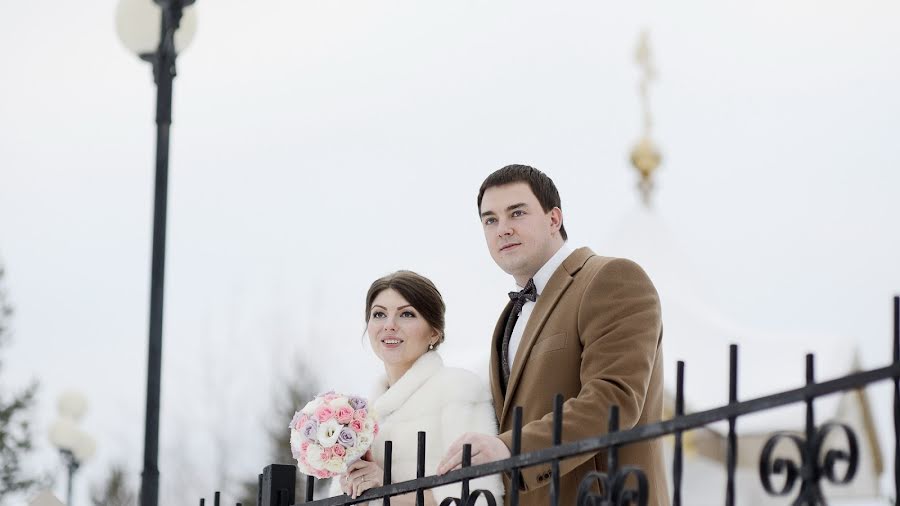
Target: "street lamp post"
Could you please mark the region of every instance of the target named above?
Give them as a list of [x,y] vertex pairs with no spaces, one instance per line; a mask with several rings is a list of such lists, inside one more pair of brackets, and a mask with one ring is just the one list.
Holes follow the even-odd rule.
[[60,397],[58,406],[59,418],[50,426],[50,440],[60,451],[66,464],[67,472],[67,506],[73,506],[73,482],[74,476],[80,465],[93,455],[95,448],[95,442],[91,437],[79,429],[77,423],[86,410],[87,403],[84,397],[79,393],[70,391],[65,393]]
[[172,86],[175,75],[177,54],[187,46],[193,36],[196,20],[191,9],[185,9],[196,0],[121,0],[117,9],[117,29],[124,45],[152,64],[154,80],[157,88],[156,122],[157,126],[157,138],[151,276],[149,327],[148,367],[144,448],[144,463],[141,488],[141,506],[157,506],[159,482],[158,451],[163,312],[169,144],[172,103]]

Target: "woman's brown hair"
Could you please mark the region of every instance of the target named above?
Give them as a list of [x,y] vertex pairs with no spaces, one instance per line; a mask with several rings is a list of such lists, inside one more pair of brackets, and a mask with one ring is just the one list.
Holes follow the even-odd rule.
[[373,301],[381,292],[387,289],[392,289],[396,291],[418,311],[421,315],[440,336],[435,348],[444,341],[445,315],[445,304],[441,295],[434,284],[429,279],[414,272],[406,270],[400,270],[376,280],[371,284],[366,297],[366,306],[365,321],[369,322]]

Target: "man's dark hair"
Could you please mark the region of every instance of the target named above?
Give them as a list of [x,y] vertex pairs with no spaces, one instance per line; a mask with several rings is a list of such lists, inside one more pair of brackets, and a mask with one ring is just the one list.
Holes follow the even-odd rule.
[[[520,182],[527,183],[546,214],[554,207],[561,208],[561,200],[557,189],[551,178],[539,170],[530,166],[525,165],[513,164],[504,167],[490,174],[481,185],[477,199],[478,212],[481,213],[481,204],[485,191],[490,188]],[[567,234],[562,223],[559,230],[562,240],[567,240]]]

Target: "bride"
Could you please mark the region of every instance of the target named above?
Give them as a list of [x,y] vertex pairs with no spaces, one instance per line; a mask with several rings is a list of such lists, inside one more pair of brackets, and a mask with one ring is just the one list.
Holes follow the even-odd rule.
[[[369,453],[332,482],[331,496],[343,493],[355,498],[368,489],[383,486],[384,441],[392,441],[392,483],[416,478],[417,450],[417,432],[426,431],[426,447],[425,476],[434,475],[442,457],[452,442],[465,432],[498,433],[490,394],[486,384],[470,371],[445,366],[437,350],[445,339],[444,326],[445,304],[438,290],[430,280],[414,272],[401,270],[376,280],[371,284],[366,297],[367,332],[371,346],[377,358],[383,362],[385,374],[376,384],[373,397],[380,428]],[[460,497],[461,483],[456,483],[425,490],[425,505],[436,506],[446,497]],[[470,490],[488,489],[500,504],[504,488],[499,476],[493,475],[470,480]],[[415,504],[415,493],[392,497],[392,505]]]

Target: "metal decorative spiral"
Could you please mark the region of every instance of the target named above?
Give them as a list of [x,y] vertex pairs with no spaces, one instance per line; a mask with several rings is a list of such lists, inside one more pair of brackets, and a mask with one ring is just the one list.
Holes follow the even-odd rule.
[[[812,505],[825,504],[819,485],[820,480],[823,476],[830,482],[837,485],[848,484],[854,477],[858,466],[859,452],[856,434],[849,426],[837,423],[826,423],[818,429],[812,441],[808,441],[798,434],[786,432],[775,433],[766,443],[760,456],[759,471],[762,484],[767,493],[776,496],[785,496],[790,494],[799,477],[801,481],[800,491],[792,504]],[[787,458],[773,458],[774,450],[782,440],[792,443],[800,453],[801,459],[799,463]],[[841,430],[847,442],[847,449],[829,449],[822,455],[825,439],[833,430]],[[784,475],[784,483],[779,489],[772,485],[772,475]],[[843,476],[838,476],[836,467],[839,462],[847,462],[847,468]]]
[[497,502],[496,499],[490,491],[483,489],[477,489],[469,494],[468,498],[465,504],[463,503],[462,499],[453,497],[448,497],[441,501],[440,506],[450,506],[451,504],[457,506],[474,506],[478,498],[481,496],[485,497],[488,506],[497,506]]
[[[595,471],[588,473],[582,480],[578,487],[576,503],[579,506],[647,506],[648,500],[648,480],[645,473],[640,468],[632,466],[624,466],[615,471],[612,475]],[[633,476],[637,482],[636,488],[630,488],[626,486],[629,476]],[[591,489],[595,481],[600,485],[600,494],[596,494]]]

